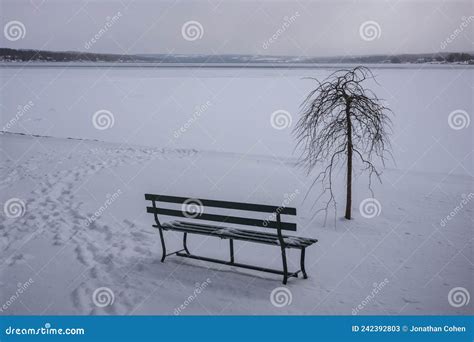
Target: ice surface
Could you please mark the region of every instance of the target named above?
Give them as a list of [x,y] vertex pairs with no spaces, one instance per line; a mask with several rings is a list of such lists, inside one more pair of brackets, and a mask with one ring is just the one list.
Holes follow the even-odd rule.
[[[0,74],[2,79],[0,128],[5,126],[18,113],[18,106],[23,106],[32,101],[33,105],[8,131],[67,137],[87,138],[105,141],[165,147],[257,154],[292,157],[295,143],[290,133],[298,118],[299,106],[316,82],[303,77],[315,77],[321,79],[333,72],[334,68],[297,69],[185,68],[117,68],[85,67],[52,68],[30,67],[26,68],[0,68]],[[373,68],[380,86],[372,82],[367,84],[394,110],[394,126],[393,147],[397,168],[434,172],[450,172],[459,160],[463,167],[457,167],[455,173],[474,174],[474,165],[464,158],[472,149],[472,126],[461,132],[449,129],[448,114],[459,109],[473,113],[472,92],[474,68],[423,65],[417,68]],[[110,111],[114,117],[114,126],[106,130],[98,130],[91,124],[94,113],[103,109]],[[292,117],[292,127],[277,131],[271,124],[271,113],[281,109],[288,111]]]

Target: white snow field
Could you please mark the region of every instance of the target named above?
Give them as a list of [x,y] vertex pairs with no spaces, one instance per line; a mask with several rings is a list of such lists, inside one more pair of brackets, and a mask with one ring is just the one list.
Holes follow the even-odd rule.
[[[373,216],[359,209],[359,203],[371,196],[365,176],[357,172],[354,186],[353,221],[341,220],[344,208],[344,171],[336,179],[337,216],[330,212],[325,226],[324,215],[314,216],[313,202],[320,190],[319,186],[303,201],[313,179],[295,164],[291,131],[298,118],[298,106],[313,84],[303,76],[326,77],[332,70],[326,68],[289,70],[263,69],[83,68],[1,68],[1,127],[8,132],[0,135],[0,289],[0,315],[31,314],[219,315],[224,314],[399,315],[472,314],[474,289],[473,226],[473,124],[449,122],[448,117],[453,111],[466,121],[474,112],[472,97],[474,70],[466,67],[425,66],[374,69],[380,85],[371,84],[375,92],[387,100],[394,113],[393,153],[397,163],[389,162],[383,174],[383,183],[373,182],[374,196],[380,204]],[[161,247],[157,230],[152,227],[153,217],[145,212],[147,193],[279,205],[291,197],[289,206],[297,208],[298,235],[320,240],[306,251],[308,279],[291,278],[283,291],[280,276],[170,256],[161,264]],[[281,268],[280,248],[235,241],[236,261]],[[228,241],[190,235],[188,241],[192,254],[228,258]],[[290,112],[291,126],[275,130],[269,118],[278,109]],[[105,129],[92,121],[95,112],[106,109],[114,122]],[[165,231],[168,250],[181,249],[181,234]],[[299,268],[299,253],[289,250],[290,270]]]

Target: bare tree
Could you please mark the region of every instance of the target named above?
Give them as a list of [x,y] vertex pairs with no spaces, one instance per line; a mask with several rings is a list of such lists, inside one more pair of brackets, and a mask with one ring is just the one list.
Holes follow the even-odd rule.
[[318,82],[317,88],[310,92],[302,105],[302,116],[299,120],[293,132],[297,140],[297,147],[302,148],[301,162],[306,168],[309,175],[316,166],[323,166],[322,170],[317,175],[308,192],[319,180],[324,188],[317,201],[328,192],[330,197],[321,210],[326,212],[332,203],[336,211],[336,203],[333,191],[333,179],[334,169],[341,161],[346,163],[346,203],[345,218],[351,220],[352,191],[353,157],[359,157],[362,163],[362,170],[368,172],[370,192],[373,174],[380,180],[380,172],[372,161],[375,157],[379,158],[384,166],[386,152],[390,153],[390,143],[388,137],[392,122],[387,114],[392,113],[373,92],[361,85],[366,79],[375,79],[370,69],[360,66],[350,70],[344,69],[335,72],[322,82],[312,78]]

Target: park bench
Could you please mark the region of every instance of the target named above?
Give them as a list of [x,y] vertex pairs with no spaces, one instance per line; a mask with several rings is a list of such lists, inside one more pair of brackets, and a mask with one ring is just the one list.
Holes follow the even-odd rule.
[[[298,277],[298,273],[302,272],[303,278],[307,278],[305,267],[305,249],[316,242],[316,239],[293,236],[283,235],[283,231],[297,231],[296,223],[282,222],[281,215],[296,215],[296,208],[280,207],[267,205],[211,200],[151,194],[145,194],[145,199],[152,202],[147,206],[147,212],[154,215],[155,223],[153,227],[158,228],[162,247],[162,254],[161,263],[168,256],[172,255],[239,267],[282,275],[284,285],[289,277]],[[283,270],[278,270],[235,262],[234,249],[234,240],[270,245],[279,246],[281,251]],[[195,234],[216,237],[229,240],[230,260],[223,260],[190,254],[187,244],[187,234]],[[163,231],[173,231],[183,233],[183,249],[167,254]],[[301,250],[300,259],[300,270],[293,272],[288,272],[286,250],[291,248]],[[226,224],[235,224],[250,227],[272,228],[276,230],[276,234],[247,229],[239,229],[226,226]],[[160,223],[159,215],[184,218],[183,220]],[[244,211],[264,214],[264,218],[253,218],[243,215]],[[204,221],[219,222],[219,225],[202,223],[197,221]]]

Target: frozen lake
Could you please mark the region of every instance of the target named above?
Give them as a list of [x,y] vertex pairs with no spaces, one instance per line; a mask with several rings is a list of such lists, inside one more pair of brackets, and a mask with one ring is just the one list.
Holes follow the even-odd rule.
[[[1,117],[0,128],[13,132],[24,132],[42,135],[96,139],[104,141],[175,148],[182,148],[287,157],[292,155],[294,144],[291,132],[299,116],[299,105],[316,83],[303,77],[325,78],[336,68],[321,66],[306,69],[238,68],[159,68],[146,66],[126,67],[97,66],[93,67],[44,67],[0,67],[1,89]],[[393,149],[397,164],[387,166],[407,170],[467,174],[473,171],[472,156],[468,155],[472,149],[473,125],[461,130],[453,130],[448,124],[448,116],[452,111],[463,110],[472,115],[473,111],[472,95],[474,72],[472,67],[425,65],[397,66],[373,68],[379,84],[367,83],[380,97],[385,99],[395,114],[394,121]],[[93,114],[100,110],[106,110],[113,114],[113,126],[105,130],[97,130],[92,123]],[[278,110],[284,110],[291,114],[291,126],[277,131],[271,124],[271,114]]]

